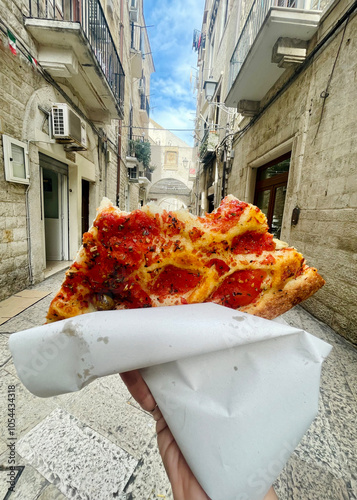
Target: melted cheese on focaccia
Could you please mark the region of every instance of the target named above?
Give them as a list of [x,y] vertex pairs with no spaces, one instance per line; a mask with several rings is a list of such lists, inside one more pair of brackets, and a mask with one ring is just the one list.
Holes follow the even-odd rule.
[[163,306],[211,301],[234,308],[254,312],[258,304],[265,304],[265,310],[277,298],[284,302],[284,289],[289,281],[301,279],[308,269],[301,254],[282,242],[277,242],[269,232],[265,215],[256,207],[228,195],[214,212],[203,217],[197,217],[184,210],[173,212],[160,211],[156,207],[148,205],[131,213],[122,212],[105,199],[102,203],[92,227],[83,237],[83,244],[71,268],[67,271],[64,283],[50,306],[48,321],[53,321],[96,310]]

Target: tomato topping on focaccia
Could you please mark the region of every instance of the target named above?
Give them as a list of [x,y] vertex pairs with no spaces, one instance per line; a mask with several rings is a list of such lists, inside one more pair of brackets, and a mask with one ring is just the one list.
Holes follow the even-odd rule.
[[62,287],[51,303],[47,317],[50,322],[89,312],[101,310],[151,307],[206,302],[212,302],[270,319],[278,316],[314,293],[325,283],[315,269],[307,266],[302,255],[295,249],[273,238],[269,233],[265,215],[255,206],[238,200],[232,196],[227,196],[215,211],[203,217],[197,217],[184,210],[168,212],[149,205],[129,213],[121,211],[104,198],[92,227],[83,236],[83,243],[74,262],[67,272]]

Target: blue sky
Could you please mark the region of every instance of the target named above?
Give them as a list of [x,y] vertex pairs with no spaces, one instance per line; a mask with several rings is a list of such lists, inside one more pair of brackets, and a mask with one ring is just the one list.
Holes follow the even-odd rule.
[[[192,50],[193,29],[201,29],[205,0],[143,0],[146,26],[154,25],[147,29],[151,46],[152,54],[156,71],[151,76],[150,103],[151,107],[150,116],[162,127],[172,129],[193,129],[194,121],[196,105],[196,96],[193,92],[194,75],[197,62],[197,53]],[[193,144],[193,132],[172,132],[192,146]],[[192,88],[190,88],[190,74],[192,68]]]

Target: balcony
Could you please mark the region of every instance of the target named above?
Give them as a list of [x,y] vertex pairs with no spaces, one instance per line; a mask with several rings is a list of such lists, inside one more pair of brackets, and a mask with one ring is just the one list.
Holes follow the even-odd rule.
[[94,121],[107,123],[112,119],[123,119],[124,89],[124,71],[99,0],[39,0],[29,0],[29,17],[25,19],[25,27],[36,41],[38,45],[38,60],[41,65],[58,83],[67,85],[76,94],[80,97],[88,110],[88,117]]
[[146,187],[151,184],[152,178],[152,173],[149,167],[146,167],[139,171],[139,184],[145,187]]
[[[151,184],[152,176],[152,174],[149,168],[144,168],[142,164],[135,163],[137,164],[134,166],[130,166],[128,169],[128,179],[130,183],[138,183],[141,187],[146,187]],[[128,166],[128,161],[127,164]]]
[[126,157],[126,163],[128,170],[128,177],[130,182],[138,182],[142,185],[148,185],[151,181],[150,158],[151,160],[151,147],[150,142],[143,137],[132,135],[128,137]]
[[215,150],[218,144],[218,133],[215,127],[213,127],[206,130],[203,137],[200,148],[199,152],[200,160],[204,163],[208,163],[213,157],[215,153]]
[[151,146],[149,141],[142,136],[130,135],[127,141],[127,157],[136,157],[139,161],[145,163],[143,164],[147,164],[150,162],[151,154]]
[[128,172],[129,179],[132,178],[137,182],[138,176],[138,171],[139,161],[135,153],[135,148],[136,142],[142,141],[142,137],[138,136],[130,135],[127,140],[126,163],[126,165],[129,171]]
[[317,31],[322,11],[332,0],[254,0],[230,61],[230,75],[229,90],[225,103],[227,107],[234,107],[244,114],[249,115],[255,114],[259,108],[259,103],[289,65],[302,63],[305,58],[307,43]]

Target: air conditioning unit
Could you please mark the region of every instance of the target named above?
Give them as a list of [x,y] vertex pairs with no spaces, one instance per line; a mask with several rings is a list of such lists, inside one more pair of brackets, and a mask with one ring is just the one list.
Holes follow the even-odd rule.
[[137,0],[129,0],[129,13],[130,21],[135,22],[139,21],[138,20],[138,9]]
[[62,103],[57,103],[52,105],[52,111],[51,115],[52,119],[52,135],[56,142],[68,145],[65,149],[75,151],[88,149],[87,148],[86,125],[84,121],[72,110],[68,104]]

